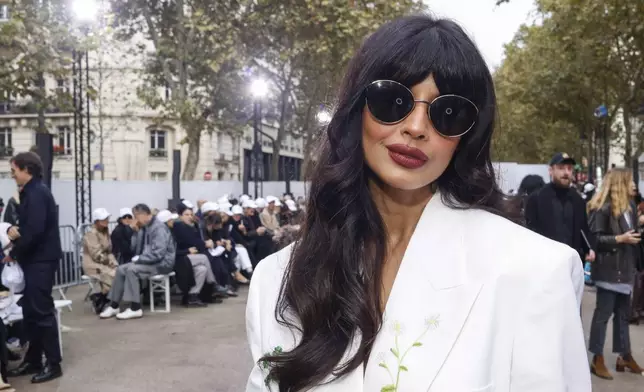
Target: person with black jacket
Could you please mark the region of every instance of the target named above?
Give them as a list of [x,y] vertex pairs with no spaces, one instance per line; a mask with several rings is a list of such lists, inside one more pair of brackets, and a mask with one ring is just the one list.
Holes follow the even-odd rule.
[[551,182],[529,196],[525,206],[525,220],[528,228],[546,237],[570,246],[578,252],[582,260],[591,261],[595,260],[594,243],[594,237],[589,228],[585,203],[576,190],[571,187],[575,160],[565,153],[556,153],[550,161],[549,173],[551,177]]
[[117,225],[112,232],[111,237],[112,247],[112,251],[117,260],[119,265],[129,263],[135,255],[131,246],[134,231],[131,226],[133,223],[133,213],[131,208],[122,208],[119,212],[119,217],[117,221]]
[[19,194],[17,191],[16,194],[9,199],[5,208],[4,213],[3,221],[10,224],[14,226],[18,226],[18,218],[19,198]]
[[187,257],[192,266],[195,284],[189,291],[184,301],[187,307],[203,307],[208,306],[198,297],[205,283],[215,284],[216,280],[211,267],[210,261],[208,257],[208,248],[214,248],[212,242],[205,242],[202,238],[198,227],[195,223],[194,216],[192,209],[182,203],[177,206],[179,217],[179,221],[175,222],[172,231],[177,244],[176,255],[177,259]]
[[237,254],[233,243],[228,236],[229,227],[224,227],[224,223],[219,212],[214,212],[205,216],[203,221],[202,234],[204,240],[212,242],[214,246],[209,252],[213,270],[220,285],[226,289],[226,296],[235,296],[239,295],[235,291],[234,281],[231,274],[234,274],[235,269],[233,261]]
[[[22,364],[17,368],[10,372],[9,376],[21,376],[35,373],[31,383],[42,383],[62,376],[61,357],[56,312],[52,292],[55,276],[62,254],[56,203],[50,191],[42,181],[43,164],[37,154],[30,152],[16,154],[10,161],[12,176],[21,190],[19,196],[20,202],[18,210],[18,225],[10,227],[8,234],[13,243],[10,255],[5,257],[3,261],[17,260],[23,270],[25,279],[25,288],[21,301],[26,331],[30,342],[28,351]],[[42,365],[43,352],[47,360],[46,365]]]

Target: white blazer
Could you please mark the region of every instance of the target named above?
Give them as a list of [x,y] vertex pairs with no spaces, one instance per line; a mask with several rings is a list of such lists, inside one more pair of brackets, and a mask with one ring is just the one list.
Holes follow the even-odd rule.
[[[569,247],[545,238],[496,215],[478,210],[455,210],[445,205],[437,193],[426,206],[405,253],[384,312],[383,327],[374,344],[366,369],[361,366],[344,377],[310,389],[317,392],[591,392],[590,375],[580,315],[580,305],[583,292],[583,272],[579,255]],[[246,314],[248,340],[255,363],[247,383],[246,392],[267,392],[265,367],[256,364],[260,357],[279,348],[286,351],[294,347],[298,339],[296,332],[278,324],[275,318],[275,308],[284,271],[292,248],[288,247],[262,261],[255,270],[249,293]],[[355,351],[356,345],[347,348],[346,359]]]

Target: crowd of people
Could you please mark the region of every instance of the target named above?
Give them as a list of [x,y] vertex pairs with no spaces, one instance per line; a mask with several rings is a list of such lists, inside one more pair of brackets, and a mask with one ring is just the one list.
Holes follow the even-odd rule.
[[[298,223],[304,208],[304,198],[294,199],[293,195],[285,194],[280,198],[272,196],[254,199],[244,194],[237,200],[226,195],[214,201],[200,200],[194,206],[189,200],[181,200],[173,209],[156,210],[143,203],[119,210],[115,227],[111,230],[113,215],[103,207],[92,211],[92,225],[82,238],[82,268],[84,273],[97,282],[98,291],[91,296],[94,309],[101,319],[117,318],[122,320],[143,317],[141,305],[148,291],[143,289],[151,276],[174,272],[171,282],[174,290],[182,295],[182,304],[187,307],[205,307],[209,304],[223,302],[225,298],[236,297],[239,286],[248,284],[259,261],[292,241],[299,229]],[[46,382],[62,376],[58,329],[52,293],[54,277],[62,256],[57,207],[50,191],[42,181],[43,165],[38,155],[32,152],[19,153],[11,159],[11,170],[19,191],[9,200],[4,212],[0,269],[9,263],[17,263],[23,271],[25,286],[18,304],[24,321],[0,328],[0,336],[7,344],[0,346],[1,389],[11,391],[7,378],[33,374],[32,383]],[[0,305],[11,302],[12,291],[0,285]],[[8,360],[21,361],[19,367],[7,369]],[[19,353],[28,346],[24,359]]]
[[254,268],[258,262],[292,240],[299,229],[298,220],[303,207],[303,199],[295,200],[287,193],[282,199],[272,196],[253,200],[247,195],[243,195],[237,200],[226,195],[214,201],[200,200],[195,207],[189,200],[182,200],[171,210],[155,210],[144,204],[119,210],[115,229],[109,233],[111,214],[104,208],[97,208],[92,214],[93,225],[83,238],[83,272],[100,284],[100,291],[91,296],[95,310],[103,320],[115,317],[122,320],[142,317],[141,301],[142,291],[141,283],[150,277],[175,271],[173,282],[182,295],[182,305],[189,307],[205,307],[210,303],[221,303],[225,298],[237,296],[238,287],[249,283]]
[[518,193],[527,227],[549,238],[567,244],[578,252],[589,272],[587,284],[596,286],[596,305],[592,320],[588,350],[592,353],[591,372],[600,378],[612,380],[613,376],[606,365],[604,357],[604,346],[608,321],[613,318],[613,334],[612,351],[618,355],[615,366],[617,372],[629,371],[644,375],[644,370],[634,359],[630,343],[629,324],[638,325],[644,318],[644,248],[641,242],[641,234],[644,229],[644,202],[633,179],[632,171],[624,168],[613,168],[606,173],[598,188],[592,181],[578,187],[573,180],[575,160],[566,154],[558,153],[551,159],[549,170],[551,182],[546,185],[540,176],[532,175],[526,176],[521,183]]

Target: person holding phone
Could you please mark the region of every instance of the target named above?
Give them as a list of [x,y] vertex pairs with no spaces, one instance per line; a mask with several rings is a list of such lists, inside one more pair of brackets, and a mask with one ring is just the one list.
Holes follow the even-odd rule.
[[618,354],[616,369],[619,373],[628,370],[637,374],[643,374],[644,370],[637,364],[631,352],[629,329],[630,297],[633,290],[635,271],[640,255],[638,244],[642,240],[637,228],[638,224],[637,215],[630,201],[632,173],[625,169],[612,169],[605,176],[600,191],[596,193],[588,204],[592,231],[597,238],[597,257],[592,267],[592,277],[597,288],[596,305],[591,326],[589,345],[589,351],[594,354],[591,365],[591,372],[601,378],[612,381],[613,377],[605,365],[603,355],[603,351],[608,320],[613,316],[613,351]]

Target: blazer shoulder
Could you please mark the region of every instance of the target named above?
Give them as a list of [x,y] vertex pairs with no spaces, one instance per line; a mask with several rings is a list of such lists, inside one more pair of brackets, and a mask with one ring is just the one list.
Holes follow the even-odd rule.
[[543,236],[505,218],[486,211],[471,210],[471,216],[466,219],[467,225],[466,231],[469,242],[473,244],[476,253],[489,255],[485,258],[489,261],[496,260],[506,269],[538,274],[540,270],[545,271],[562,264],[566,264],[571,260],[579,260],[578,253],[568,246]]
[[252,282],[258,281],[261,286],[267,285],[280,287],[284,274],[288,265],[294,244],[288,246],[268,256],[257,264],[253,274]]

